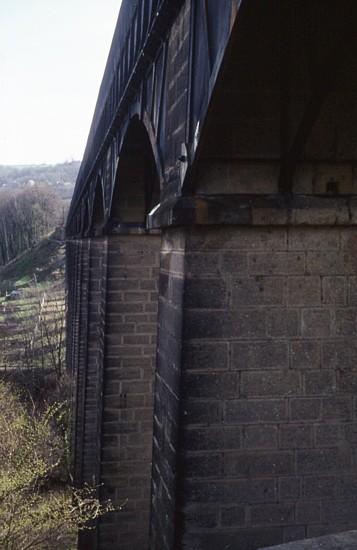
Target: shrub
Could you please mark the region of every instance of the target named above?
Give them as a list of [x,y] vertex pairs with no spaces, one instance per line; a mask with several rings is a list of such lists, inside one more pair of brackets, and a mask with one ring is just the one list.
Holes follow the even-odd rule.
[[5,550],[50,549],[68,549],[74,547],[78,528],[83,529],[92,521],[113,508],[110,502],[102,504],[95,497],[96,489],[88,486],[81,490],[76,490],[63,481],[63,476],[59,475],[66,454],[61,433],[55,426],[61,425],[66,408],[62,403],[49,406],[44,412],[38,413],[34,408],[27,407],[17,392],[8,384],[0,381],[0,547]]

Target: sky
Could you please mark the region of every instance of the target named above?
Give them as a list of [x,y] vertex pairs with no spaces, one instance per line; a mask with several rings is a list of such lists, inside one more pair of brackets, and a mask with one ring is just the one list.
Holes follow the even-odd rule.
[[83,153],[120,6],[121,0],[0,0],[0,164],[52,164],[72,160],[81,160]]

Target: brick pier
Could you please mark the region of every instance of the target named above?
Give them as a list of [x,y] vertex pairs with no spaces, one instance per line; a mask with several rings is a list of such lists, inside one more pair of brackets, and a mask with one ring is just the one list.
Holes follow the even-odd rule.
[[[314,226],[198,227],[165,231],[161,274],[159,350],[156,399],[159,410],[155,417],[155,442],[162,441],[156,460],[161,483],[154,477],[154,523],[162,537],[152,548],[169,548],[173,530],[181,548],[219,548],[222,544],[242,550],[336,531],[354,526],[357,515],[355,491],[357,482],[355,448],[356,410],[356,358],[357,234],[354,227],[318,224]],[[166,519],[173,502],[176,507],[172,514],[172,526]]]

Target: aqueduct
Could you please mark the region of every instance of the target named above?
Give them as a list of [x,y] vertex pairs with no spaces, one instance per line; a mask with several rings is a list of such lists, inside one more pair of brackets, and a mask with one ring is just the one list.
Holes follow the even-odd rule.
[[103,495],[124,508],[100,520],[94,530],[81,535],[79,548],[109,550],[216,550],[224,548],[248,550],[357,526],[357,339],[357,98],[356,2],[348,0],[123,0],[68,218],[67,233],[68,293],[68,364],[75,377],[74,473],[76,484],[95,481]]

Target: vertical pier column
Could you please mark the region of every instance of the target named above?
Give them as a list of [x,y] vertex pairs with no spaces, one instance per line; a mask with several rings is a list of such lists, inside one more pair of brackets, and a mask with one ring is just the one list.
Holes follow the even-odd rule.
[[156,377],[151,532],[152,550],[237,548],[244,550],[356,527],[354,493],[351,488],[356,482],[356,441],[354,436],[357,374],[356,316],[357,236],[353,204],[343,199],[313,197],[295,200],[285,209],[279,199],[249,199],[229,197],[220,201],[183,199],[169,216],[157,213],[163,223],[173,219],[177,226],[163,228],[163,246],[160,278],[158,360]]
[[75,485],[80,486],[82,482],[83,434],[83,421],[84,392],[86,361],[87,310],[88,274],[88,259],[89,255],[88,242],[80,239],[67,240],[67,307],[67,319],[68,333],[71,337],[67,342],[67,367],[73,379],[72,398],[72,444],[73,474]]
[[151,468],[153,412],[153,384],[156,355],[158,280],[160,236],[156,234],[131,234],[132,229],[125,234],[107,236],[108,248],[107,252],[104,337],[103,360],[103,398],[102,407],[100,476],[103,497],[109,497],[122,510],[104,517],[100,522],[99,537],[100,549],[147,550],[148,546]]
[[[100,337],[101,327],[104,323],[101,305],[105,289],[103,278],[103,274],[106,250],[106,242],[105,238],[82,239],[81,247],[80,287],[79,304],[77,308],[80,315],[79,325],[80,329],[78,351],[78,361],[75,368],[74,386],[75,392],[75,434],[74,479],[77,486],[81,486],[85,483],[96,486],[100,483],[99,473],[100,467],[100,450],[101,404],[101,382],[102,370]],[[78,549],[97,548],[97,529],[79,532]]]

